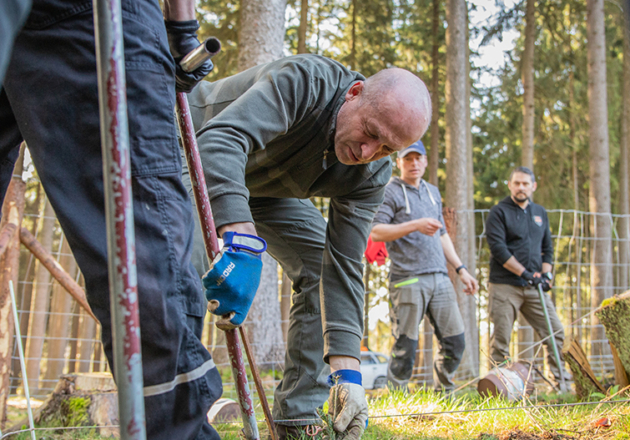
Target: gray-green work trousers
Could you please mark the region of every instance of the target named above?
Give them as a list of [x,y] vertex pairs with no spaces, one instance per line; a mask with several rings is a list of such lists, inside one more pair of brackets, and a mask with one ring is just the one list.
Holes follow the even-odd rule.
[[[268,244],[267,252],[279,262],[292,282],[293,289],[284,373],[283,378],[275,391],[273,409],[273,420],[313,419],[316,415],[316,409],[321,407],[328,398],[330,388],[326,381],[331,369],[323,360],[323,340],[319,288],[326,229],[326,223],[320,212],[309,200],[251,197],[249,203],[257,232]],[[195,234],[192,261],[201,276],[209,269],[198,219],[195,215]],[[191,187],[188,173],[184,172],[183,181],[189,192]],[[302,420],[294,425],[308,424]],[[285,425],[293,424],[285,421]]]
[[[513,325],[520,310],[528,322],[541,338],[546,338],[549,333],[538,290],[532,287],[522,287],[505,284],[489,283],[489,307],[490,319],[494,326],[494,330],[491,339],[491,357],[495,362],[500,363],[510,357],[509,347]],[[546,293],[544,296],[556,342],[558,350],[562,361],[562,350],[564,338],[564,331],[550,296]],[[547,349],[547,361],[551,372],[557,381],[560,377],[557,363],[554,356],[550,338],[544,342]],[[563,365],[564,378],[569,377]]]
[[[441,387],[446,391],[452,391],[455,387],[453,376],[461,361],[465,347],[464,324],[460,313],[454,288],[448,276],[443,273],[432,273],[390,282],[390,315],[392,334],[395,340],[388,369],[388,382],[395,388],[406,388],[412,374],[419,337],[419,325],[425,314],[429,319],[439,343],[439,350],[434,363],[434,369]],[[394,286],[414,279],[419,281],[399,287]]]

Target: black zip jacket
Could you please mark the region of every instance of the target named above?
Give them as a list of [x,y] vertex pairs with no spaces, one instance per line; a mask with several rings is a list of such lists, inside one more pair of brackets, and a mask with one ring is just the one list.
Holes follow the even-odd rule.
[[490,271],[490,282],[498,284],[507,284],[517,286],[524,286],[528,283],[502,266],[512,255],[530,272],[542,272],[542,262],[553,264],[553,248],[547,213],[543,207],[534,203],[530,202],[524,210],[519,206],[508,196],[491,209],[486,222],[487,241],[491,250]]

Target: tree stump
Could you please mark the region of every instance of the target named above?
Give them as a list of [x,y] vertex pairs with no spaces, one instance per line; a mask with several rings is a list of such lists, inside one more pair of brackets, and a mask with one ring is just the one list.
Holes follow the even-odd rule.
[[577,341],[571,339],[570,344],[566,344],[563,352],[565,361],[568,363],[573,375],[577,396],[579,400],[587,400],[591,394],[597,392],[605,394],[606,392],[604,388],[597,379],[588,362],[586,355]]
[[627,337],[630,335],[630,290],[621,295],[610,298],[602,302],[601,306],[595,313],[599,320],[604,326],[606,330],[606,334],[611,344],[615,347],[620,360],[626,372],[630,372],[630,338]]
[[[34,415],[34,420],[37,425],[48,427],[57,427],[61,430],[65,427],[96,426],[92,432],[102,437],[119,438],[118,422],[118,402],[117,389],[110,373],[81,373],[62,375],[54,391]],[[24,425],[28,425],[28,420],[23,420],[8,431],[20,430]],[[82,434],[86,432],[77,431]]]

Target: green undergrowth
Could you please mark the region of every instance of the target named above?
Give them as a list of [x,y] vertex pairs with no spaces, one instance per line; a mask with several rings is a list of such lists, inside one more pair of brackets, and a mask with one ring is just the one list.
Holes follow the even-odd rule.
[[[422,390],[411,394],[399,392],[385,393],[370,400],[370,419],[368,428],[363,436],[363,440],[446,440],[513,440],[608,439],[630,440],[630,404],[622,402],[609,404],[578,406],[544,407],[546,405],[576,403],[572,395],[540,395],[536,398],[518,402],[509,402],[501,398],[483,398],[474,392],[451,398],[429,391]],[[238,440],[238,425],[222,425],[217,427],[223,439]],[[313,437],[303,436],[297,440],[341,440],[342,436],[320,435]],[[268,439],[268,430],[262,423],[259,427],[262,439]],[[507,408],[500,411],[487,411],[495,408]],[[522,409],[516,407],[535,406],[534,408]]]

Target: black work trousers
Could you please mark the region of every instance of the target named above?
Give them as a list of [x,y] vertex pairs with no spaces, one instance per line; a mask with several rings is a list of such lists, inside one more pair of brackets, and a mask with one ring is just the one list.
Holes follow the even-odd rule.
[[[206,412],[222,392],[221,379],[209,353],[200,341],[205,305],[200,281],[190,261],[193,227],[191,203],[181,182],[181,164],[174,123],[174,62],[169,53],[161,10],[156,0],[122,0],[136,246],[136,253],[147,433],[150,439],[219,439],[218,433],[207,423]],[[113,365],[107,261],[107,248],[93,20],[91,0],[35,0],[25,27],[17,37],[0,98],[0,194],[5,194],[19,142],[26,140],[39,176],[85,279],[88,301],[101,323],[103,344],[109,363]]]

